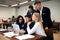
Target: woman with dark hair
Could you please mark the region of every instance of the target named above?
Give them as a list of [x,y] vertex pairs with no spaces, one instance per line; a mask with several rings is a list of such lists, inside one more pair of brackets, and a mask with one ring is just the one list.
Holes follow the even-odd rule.
[[20,26],[18,27],[21,29],[23,29],[24,25],[24,18],[20,15],[17,17],[16,24]]
[[24,34],[25,32],[24,22],[25,23],[23,16],[19,15],[17,18],[16,22],[11,26],[13,26],[13,30],[14,28],[17,33],[18,30],[19,33]]

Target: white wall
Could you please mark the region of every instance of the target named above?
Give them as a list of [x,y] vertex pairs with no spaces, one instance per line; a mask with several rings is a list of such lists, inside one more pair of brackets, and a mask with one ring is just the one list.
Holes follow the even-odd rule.
[[10,17],[11,18],[13,16],[15,16],[15,8],[5,7],[0,7],[0,18],[2,19],[6,19]]
[[[0,7],[0,18],[5,19],[10,18],[8,17],[16,16],[20,15],[25,16],[27,12],[28,8],[29,5],[24,5],[19,8],[19,9],[7,7]],[[42,6],[43,5],[50,8],[51,12],[51,16],[52,20],[54,20],[58,22],[60,22],[60,1],[50,1],[46,2],[42,2]]]
[[[60,22],[60,1],[50,1],[46,2],[42,2],[42,6],[43,5],[50,8],[51,12],[51,16],[52,20],[55,20],[56,22]],[[18,12],[17,16],[20,15],[24,15],[22,16],[26,15],[26,13],[28,9],[28,5],[23,5],[25,6],[22,6],[19,8],[17,14]]]
[[18,9],[17,14],[18,12],[17,16],[20,15],[25,16],[28,10],[28,5],[23,5],[25,6],[22,6]]
[[49,1],[47,2],[46,2],[41,3],[45,6],[50,8],[51,14],[51,19],[57,21],[55,22],[60,22],[60,1]]

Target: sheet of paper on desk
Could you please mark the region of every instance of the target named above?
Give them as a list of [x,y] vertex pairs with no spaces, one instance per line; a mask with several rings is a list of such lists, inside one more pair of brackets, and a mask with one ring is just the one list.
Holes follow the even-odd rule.
[[7,33],[2,33],[7,37],[12,37],[16,35],[19,35],[13,32],[5,32]]
[[20,36],[16,36],[17,39],[21,40],[30,38],[34,38],[35,36],[27,34]]

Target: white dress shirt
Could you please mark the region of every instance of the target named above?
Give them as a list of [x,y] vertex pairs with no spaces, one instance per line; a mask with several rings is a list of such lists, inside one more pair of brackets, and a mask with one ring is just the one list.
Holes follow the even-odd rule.
[[37,21],[31,30],[30,27],[27,27],[27,30],[28,34],[32,34],[35,33],[39,35],[46,36],[45,32],[41,27],[40,23],[38,22]]

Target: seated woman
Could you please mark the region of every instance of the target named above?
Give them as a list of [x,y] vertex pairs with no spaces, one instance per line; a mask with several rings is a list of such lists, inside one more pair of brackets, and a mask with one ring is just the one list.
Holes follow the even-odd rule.
[[24,28],[25,29],[24,25],[25,21],[24,23],[24,19],[20,14],[17,18],[16,22],[15,23],[14,22],[15,26],[19,26],[20,30],[19,32],[23,34],[25,33],[25,32]]
[[32,28],[31,30],[30,27],[31,26],[29,26],[31,22],[28,22],[27,26],[27,30],[28,34],[33,34],[34,33],[39,35],[46,36],[45,31],[44,31],[41,19],[39,13],[35,12],[34,14],[33,12],[32,19],[34,22],[35,20],[35,23],[33,27]]

